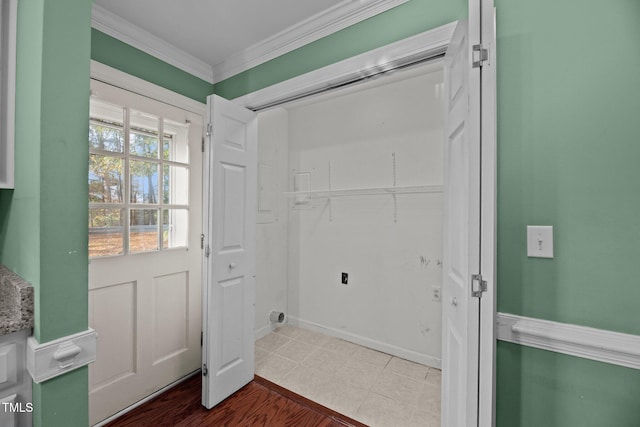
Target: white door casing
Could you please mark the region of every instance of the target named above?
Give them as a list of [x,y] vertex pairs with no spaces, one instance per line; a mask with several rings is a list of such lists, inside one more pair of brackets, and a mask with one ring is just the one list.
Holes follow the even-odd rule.
[[200,148],[202,133],[202,116],[93,80],[91,93],[101,101],[135,110],[174,122],[186,130],[188,137],[188,158],[189,212],[188,228],[179,230],[188,233],[187,245],[158,251],[91,259],[89,267],[89,322],[98,333],[96,362],[89,367],[89,396],[91,425],[131,405],[167,385],[196,370],[200,367],[201,283],[202,262],[199,237],[202,227],[202,154]]
[[211,408],[252,380],[254,375],[254,328],[257,198],[257,121],[255,113],[213,94],[208,100],[211,129],[207,155],[209,176],[206,186],[210,201],[208,207],[208,230],[206,238],[209,256],[206,260],[207,283],[203,288],[203,360],[203,389],[202,402],[205,407]]
[[480,302],[479,421],[479,425],[483,427],[495,426],[495,366],[496,342],[496,228],[497,158],[497,144],[496,47],[495,9],[493,0],[480,0],[481,41],[483,48],[487,50],[487,59],[480,68],[481,106],[481,220],[481,259],[480,271],[486,284],[486,290]]

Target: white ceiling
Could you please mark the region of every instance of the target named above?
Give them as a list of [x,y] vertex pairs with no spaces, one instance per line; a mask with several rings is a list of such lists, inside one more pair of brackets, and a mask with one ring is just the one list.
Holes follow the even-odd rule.
[[95,4],[118,16],[204,62],[213,66],[219,64],[232,55],[258,43],[298,23],[345,1],[341,0],[161,0],[96,0]]

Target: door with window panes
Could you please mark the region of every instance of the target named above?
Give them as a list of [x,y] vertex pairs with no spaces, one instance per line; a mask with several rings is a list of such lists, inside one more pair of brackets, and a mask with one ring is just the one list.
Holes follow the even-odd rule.
[[89,311],[90,325],[98,333],[96,362],[90,366],[89,382],[90,422],[95,424],[199,368],[201,359],[200,339],[201,323],[201,259],[200,236],[202,232],[202,116],[96,81],[92,81],[92,95],[90,105],[89,141]]

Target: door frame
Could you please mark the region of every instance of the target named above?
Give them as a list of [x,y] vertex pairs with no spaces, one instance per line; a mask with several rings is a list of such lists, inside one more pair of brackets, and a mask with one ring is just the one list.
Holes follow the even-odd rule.
[[[481,73],[482,110],[481,131],[481,198],[480,209],[481,219],[481,252],[480,267],[487,289],[480,301],[480,362],[478,426],[488,427],[495,425],[495,355],[496,283],[495,279],[496,263],[496,171],[497,167],[495,73],[496,56],[494,43],[495,37],[495,11],[492,0],[469,0],[469,16],[479,16],[483,26],[478,22],[470,30],[479,34],[489,52],[489,60],[483,64],[487,71]],[[268,109],[270,105],[295,98],[301,94],[318,91],[332,82],[358,76],[379,73],[404,59],[418,55],[436,57],[445,52],[451,40],[457,21],[453,22],[319,69],[264,88],[231,100],[249,109]],[[472,45],[480,41],[476,39],[471,38]]]
[[202,116],[204,124],[206,121],[207,107],[205,103],[202,103],[170,90],[134,76],[94,60],[91,60],[90,69],[90,78],[155,100]]

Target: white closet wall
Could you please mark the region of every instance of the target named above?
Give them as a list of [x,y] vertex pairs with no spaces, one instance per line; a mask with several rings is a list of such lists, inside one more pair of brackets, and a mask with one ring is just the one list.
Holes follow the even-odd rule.
[[287,253],[288,212],[287,201],[283,196],[288,187],[288,134],[287,111],[283,109],[274,109],[260,114],[258,118],[258,191],[256,286],[255,330],[259,337],[271,331],[268,316],[272,309],[287,313]]
[[[288,312],[291,321],[305,327],[328,330],[332,334],[418,362],[439,366],[441,350],[441,303],[433,300],[433,288],[441,284],[441,227],[442,193],[387,195],[361,195],[312,199],[308,204],[294,205],[296,198],[289,197],[288,260]],[[382,187],[420,185],[442,185],[442,72],[439,66],[425,74],[398,81],[392,78],[380,80],[386,83],[366,90],[358,90],[288,108],[289,148],[289,192],[293,187],[293,176],[297,173],[311,173],[311,190],[344,189]],[[341,272],[348,273],[349,284],[341,284]],[[280,282],[268,285],[281,287]]]

